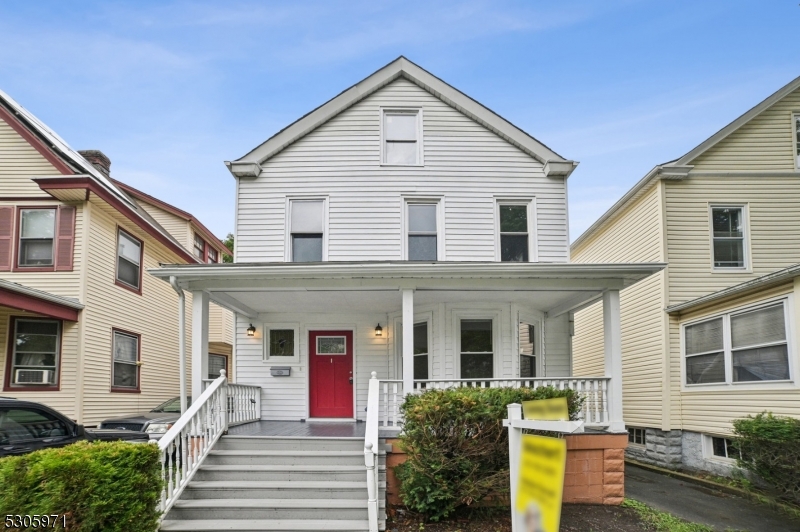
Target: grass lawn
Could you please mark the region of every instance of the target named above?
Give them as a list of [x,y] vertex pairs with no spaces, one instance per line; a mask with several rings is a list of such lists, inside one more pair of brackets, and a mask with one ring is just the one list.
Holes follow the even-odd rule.
[[[713,532],[712,528],[702,525],[683,521],[669,514],[655,510],[637,501],[627,499],[622,506],[564,505],[562,512],[560,532]],[[509,510],[502,511],[483,509],[458,514],[445,521],[438,523],[425,523],[422,517],[400,509],[387,522],[387,532],[511,532]]]

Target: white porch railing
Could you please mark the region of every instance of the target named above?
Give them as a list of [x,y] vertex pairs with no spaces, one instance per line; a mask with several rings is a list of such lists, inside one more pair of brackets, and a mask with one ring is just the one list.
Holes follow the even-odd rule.
[[[228,426],[234,426],[260,420],[261,418],[261,386],[247,385],[232,383],[227,383],[228,393]],[[204,390],[216,380],[202,380]]]
[[475,387],[488,388],[509,387],[516,388],[525,387],[536,388],[550,386],[560,390],[571,389],[584,399],[582,409],[579,414],[579,418],[588,426],[603,426],[608,425],[610,419],[608,409],[608,388],[610,379],[605,377],[573,377],[569,378],[529,378],[507,379],[500,378],[484,379],[417,380],[414,381],[415,394],[430,389],[443,389],[455,387]]
[[220,370],[221,376],[205,385],[202,393],[157,443],[161,452],[162,475],[163,485],[160,506],[163,518],[183,491],[219,438],[227,431],[232,419],[236,419],[238,423],[260,420],[260,387],[229,384],[224,370]]

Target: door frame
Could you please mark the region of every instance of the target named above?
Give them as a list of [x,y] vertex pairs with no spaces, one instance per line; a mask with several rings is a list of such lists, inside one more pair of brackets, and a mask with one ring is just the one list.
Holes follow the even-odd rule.
[[[358,374],[356,360],[357,352],[357,348],[358,330],[356,325],[350,324],[345,325],[339,324],[333,324],[320,323],[316,324],[307,324],[303,326],[303,342],[301,345],[301,357],[305,357],[306,362],[305,369],[305,420],[325,420],[345,422],[353,421],[357,421],[357,410],[358,406],[357,401]],[[310,415],[310,374],[311,370],[310,347],[310,333],[317,331],[343,331],[352,332],[353,368],[353,408],[352,417],[332,418],[312,418]]]

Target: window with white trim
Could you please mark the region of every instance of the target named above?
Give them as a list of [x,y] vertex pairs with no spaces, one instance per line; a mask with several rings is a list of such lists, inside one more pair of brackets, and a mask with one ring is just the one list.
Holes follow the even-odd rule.
[[438,237],[437,224],[438,216],[437,211],[439,206],[435,203],[409,203],[407,205],[407,260],[414,261],[436,261],[438,257]]
[[786,300],[756,308],[731,312],[721,316],[684,326],[684,348],[687,385],[722,383],[740,383],[791,380],[790,372]]
[[746,267],[745,217],[744,206],[713,206],[711,210],[713,241],[713,265],[715,269],[742,269]]
[[382,163],[389,165],[421,165],[421,144],[420,140],[421,134],[420,113],[419,109],[402,109],[392,110],[383,110],[383,122]]
[[56,208],[38,208],[36,209],[21,209],[20,214],[21,224],[19,236],[19,250],[18,263],[19,267],[33,267],[54,266],[54,247],[56,212]]
[[633,427],[628,427],[628,442],[633,445],[646,446],[646,429]]
[[800,171],[800,114],[794,114],[793,117],[794,134],[795,146],[795,168]]
[[528,262],[530,258],[530,231],[529,208],[528,203],[516,203],[500,202],[498,206],[500,260],[504,262]]
[[16,318],[14,322],[14,333],[13,352],[11,360],[11,385],[38,386],[55,386],[57,382],[60,353],[61,335],[61,322],[56,320],[22,319]]
[[460,378],[469,379],[492,378],[494,361],[493,326],[493,319],[460,319]]
[[290,200],[290,230],[291,262],[323,262],[324,228],[324,200]]
[[740,452],[736,447],[732,439],[719,436],[707,435],[703,435],[704,441],[704,454],[707,458],[726,461],[728,460],[733,461],[740,457]]
[[263,329],[264,353],[264,360],[271,363],[282,364],[294,363],[299,362],[299,346],[298,342],[299,334],[299,325],[291,323],[275,323],[271,324],[265,324]]
[[418,323],[414,323],[414,347],[413,351],[414,361],[414,380],[429,380],[429,366],[428,321]]
[[519,374],[520,378],[536,378],[536,358],[535,335],[535,326],[532,324],[521,322],[519,324]]

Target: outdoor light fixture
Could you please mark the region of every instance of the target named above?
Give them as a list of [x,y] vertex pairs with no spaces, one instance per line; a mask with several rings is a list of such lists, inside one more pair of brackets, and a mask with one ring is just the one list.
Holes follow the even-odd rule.
[[256,328],[251,323],[249,327],[247,329],[247,336],[252,337],[255,335]]
[[376,337],[380,337],[382,336],[382,332],[383,330],[380,324],[378,324],[375,329],[375,335]]

